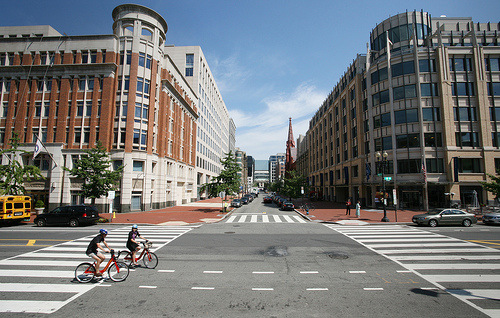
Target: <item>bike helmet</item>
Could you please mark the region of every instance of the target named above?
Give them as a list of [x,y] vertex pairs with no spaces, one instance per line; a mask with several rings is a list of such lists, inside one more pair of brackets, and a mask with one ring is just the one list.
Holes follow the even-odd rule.
[[100,229],[100,231],[98,231],[102,234],[106,234],[107,236],[108,232],[106,229]]
[[135,223],[132,227],[132,229],[138,229],[138,225],[136,224]]

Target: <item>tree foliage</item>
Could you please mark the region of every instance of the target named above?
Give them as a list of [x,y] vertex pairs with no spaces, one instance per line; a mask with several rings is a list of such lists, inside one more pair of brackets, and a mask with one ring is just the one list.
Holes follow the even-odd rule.
[[487,176],[493,181],[491,182],[481,182],[482,186],[486,191],[490,192],[495,195],[495,198],[500,198],[500,177],[495,176],[493,175],[487,174]]
[[200,189],[203,193],[205,190],[210,197],[217,197],[221,191],[227,195],[239,192],[240,182],[240,177],[238,174],[241,170],[240,166],[237,164],[236,159],[231,150],[229,153],[226,153],[226,157],[220,160],[223,168],[219,175],[215,177],[209,182],[202,185]]
[[288,197],[290,199],[299,198],[301,195],[301,189],[303,186],[305,190],[306,186],[307,188],[306,179],[303,175],[300,175],[294,170],[288,172],[285,176],[283,180],[283,184],[281,188],[280,193],[284,196]]
[[42,175],[40,170],[38,167],[30,165],[22,165],[20,162],[23,154],[31,154],[31,152],[19,149],[18,150],[20,140],[16,132],[10,140],[10,148],[0,150],[0,156],[6,155],[10,161],[6,164],[0,165],[0,195],[19,195],[26,194],[26,190],[23,184],[27,181],[45,179]]
[[72,169],[64,168],[67,171],[72,175],[83,180],[82,191],[82,197],[92,199],[92,204],[95,205],[95,199],[107,195],[108,191],[115,190],[118,182],[122,176],[124,166],[120,166],[117,170],[111,170],[111,161],[107,152],[100,141],[98,141],[96,147],[85,151],[86,155],[82,155],[80,159],[75,161]]

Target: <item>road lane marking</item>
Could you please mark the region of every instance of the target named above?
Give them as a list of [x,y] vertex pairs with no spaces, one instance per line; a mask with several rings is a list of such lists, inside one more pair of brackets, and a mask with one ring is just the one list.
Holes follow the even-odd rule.
[[272,291],[275,289],[273,288],[252,288],[252,291]]
[[251,218],[250,222],[255,223],[257,222],[257,215],[252,215]]
[[328,288],[306,288],[307,291],[328,291]]
[[262,219],[264,223],[269,223],[269,219],[268,215],[264,215],[263,214]]
[[385,289],[383,288],[363,288],[363,290],[368,291],[381,291]]
[[275,221],[275,222],[280,223],[282,223],[282,221],[279,217],[278,215],[273,215],[273,217]]
[[193,287],[190,289],[195,290],[213,290],[216,288],[212,287]]
[[176,271],[174,270],[158,270],[158,272],[170,273],[174,273]]
[[203,273],[210,274],[221,274],[224,272],[222,271],[203,271]]
[[155,289],[158,287],[156,286],[148,286],[143,285],[139,286],[139,288],[150,289]]
[[317,274],[320,272],[316,271],[300,271],[300,274]]
[[25,245],[29,246],[33,246],[35,244],[36,240],[29,240],[27,244]]
[[354,274],[363,274],[367,272],[365,271],[349,271],[349,273]]
[[254,274],[274,274],[274,271],[265,272],[261,271],[263,272],[259,271],[255,271],[251,273]]

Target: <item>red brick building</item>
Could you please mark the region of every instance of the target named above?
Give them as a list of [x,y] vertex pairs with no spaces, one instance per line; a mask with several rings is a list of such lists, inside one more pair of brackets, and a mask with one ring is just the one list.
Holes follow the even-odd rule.
[[[72,162],[82,154],[82,150],[93,148],[99,139],[109,152],[115,168],[122,164],[126,167],[113,205],[120,211],[147,210],[189,202],[196,199],[196,176],[195,172],[197,103],[198,98],[174,63],[163,50],[168,25],[157,12],[142,6],[126,4],[113,9],[113,35],[64,36],[49,26],[0,27],[0,147],[7,147],[12,132],[16,132],[24,144],[23,150],[33,151],[37,136],[47,148],[33,160],[32,155],[22,156],[23,163],[38,165],[47,179],[27,183],[26,187],[38,199],[43,199],[50,208],[61,205],[83,203],[80,194],[80,181],[71,177],[62,167],[72,168]],[[102,198],[96,202],[102,208],[109,200]],[[8,158],[2,158],[2,164],[8,162]]]

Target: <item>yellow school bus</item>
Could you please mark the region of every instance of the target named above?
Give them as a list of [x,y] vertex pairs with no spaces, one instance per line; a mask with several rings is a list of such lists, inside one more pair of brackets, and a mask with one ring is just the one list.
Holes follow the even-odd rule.
[[0,196],[0,223],[14,222],[18,223],[22,221],[29,221],[31,214],[31,196],[11,195],[7,195],[5,196]]

